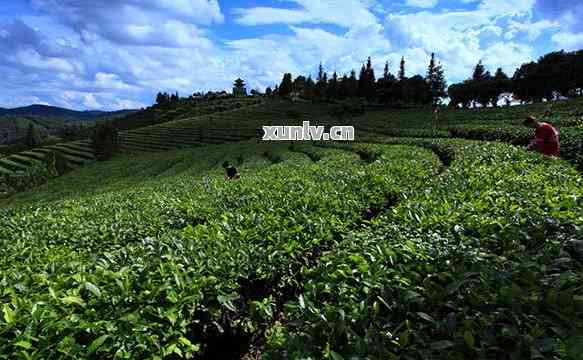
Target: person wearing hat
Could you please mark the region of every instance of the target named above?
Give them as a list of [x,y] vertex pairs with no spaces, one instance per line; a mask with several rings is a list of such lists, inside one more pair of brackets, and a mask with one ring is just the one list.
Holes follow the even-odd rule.
[[225,170],[225,178],[228,180],[240,179],[240,175],[238,171],[235,167],[226,162],[223,163],[223,167]]
[[551,125],[544,122],[540,122],[533,116],[529,116],[524,122],[525,126],[535,129],[535,138],[527,145],[527,150],[535,150],[545,155],[554,156],[558,156],[560,152],[559,132]]

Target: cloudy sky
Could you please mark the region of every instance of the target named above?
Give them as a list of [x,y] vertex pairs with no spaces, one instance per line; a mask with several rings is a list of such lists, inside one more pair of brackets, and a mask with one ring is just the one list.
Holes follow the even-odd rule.
[[315,74],[319,62],[323,63],[327,71],[347,72],[358,68],[370,55],[379,74],[387,59],[395,73],[401,56],[406,56],[408,75],[424,72],[431,52],[435,53],[444,66],[448,82],[455,82],[467,78],[480,58],[491,71],[500,66],[511,76],[516,67],[549,51],[583,49],[583,0],[245,0],[0,0],[0,107],[13,107],[37,103],[80,109],[104,109],[136,108],[150,105],[158,91],[179,91],[182,96],[197,91],[228,89],[236,76],[247,80],[251,88],[263,89],[278,82],[285,71],[297,74]]

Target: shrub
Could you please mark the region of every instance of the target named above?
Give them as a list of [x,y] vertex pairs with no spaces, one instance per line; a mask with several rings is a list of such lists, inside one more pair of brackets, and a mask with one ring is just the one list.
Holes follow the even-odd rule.
[[95,130],[93,138],[93,146],[95,150],[95,155],[97,159],[101,161],[110,159],[113,155],[117,149],[119,143],[117,130],[113,127],[107,124],[102,125],[98,125]]
[[12,174],[2,176],[0,179],[0,197],[5,198],[19,192],[27,190],[44,183],[54,175],[52,174],[44,163],[37,161],[33,161],[26,171],[19,171]]

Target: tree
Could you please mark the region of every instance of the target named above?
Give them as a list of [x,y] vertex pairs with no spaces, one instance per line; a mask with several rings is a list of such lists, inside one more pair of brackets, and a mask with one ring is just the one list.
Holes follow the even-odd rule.
[[488,90],[490,97],[490,101],[495,108],[497,105],[501,95],[507,92],[511,91],[511,82],[509,78],[503,71],[501,68],[498,68],[494,76],[490,81],[490,83],[488,86]]
[[426,80],[428,84],[431,101],[434,106],[439,104],[442,97],[446,95],[445,88],[446,90],[446,85],[443,70],[441,65],[436,64],[435,55],[436,54],[432,53],[426,77]]
[[405,75],[405,59],[403,56],[400,63],[400,66],[397,78],[398,78],[399,81],[401,81],[405,80],[406,76]]
[[470,88],[473,90],[473,100],[474,104],[478,103],[485,107],[491,102],[492,94],[491,90],[490,90],[492,78],[490,72],[486,71],[484,66],[480,60],[474,69],[471,80]]
[[512,80],[513,85],[512,90],[516,99],[522,102],[540,102],[544,96],[544,90],[540,85],[536,78],[536,73],[537,65],[534,61],[523,65],[515,71]]
[[472,81],[478,82],[482,81],[486,79],[486,75],[485,68],[482,63],[481,59],[475,67],[472,77]]
[[366,97],[369,101],[375,97],[375,77],[374,70],[372,66],[372,62],[370,56],[367,60],[366,64],[362,66],[360,75],[359,80],[359,96]]
[[293,76],[289,73],[285,73],[283,77],[282,81],[279,87],[279,96],[283,97],[290,96],[293,90],[292,77]]
[[112,126],[107,124],[101,124],[95,127],[95,132],[93,138],[93,146],[95,153],[96,158],[101,161],[110,159],[117,150],[119,142],[118,141],[118,133],[116,129]]
[[325,74],[322,63],[320,63],[318,69],[317,83],[323,82]]
[[431,102],[431,98],[428,84],[425,79],[421,75],[416,75],[412,77],[404,80],[403,85],[403,99],[410,103],[420,104],[426,104]]
[[171,98],[169,94],[167,93],[163,93],[159,92],[156,98],[156,105],[158,105],[160,107],[165,108],[169,106],[171,102]]
[[54,176],[60,176],[72,170],[72,168],[69,163],[66,157],[59,151],[54,150],[45,154],[45,158],[44,160],[47,166],[48,171]]
[[300,75],[293,81],[293,91],[303,95],[305,90],[306,84],[306,79],[304,76]]
[[322,97],[326,96],[327,92],[326,90],[328,81],[327,74],[324,70],[322,63],[319,63],[318,73],[315,91],[317,96],[321,98]]
[[348,96],[349,90],[348,88],[349,84],[349,80],[348,75],[344,74],[338,85],[338,98],[342,100],[346,99]]
[[311,74],[306,81],[304,89],[304,97],[311,99],[315,97],[316,87],[316,85],[311,76]]
[[390,73],[388,60],[385,65],[382,78],[377,81],[376,90],[376,94],[378,99],[382,102],[387,104],[391,102],[396,98],[394,94],[394,85],[396,81],[395,77]]
[[467,80],[463,83],[455,84],[451,85],[448,89],[448,94],[450,98],[450,106],[456,107],[460,105],[464,108],[466,108],[472,103],[474,94],[471,88],[472,84],[471,80]]
[[265,95],[267,96],[271,96],[273,91],[271,87],[267,87],[265,91]]
[[334,72],[332,77],[328,84],[327,89],[327,94],[326,94],[328,99],[336,99],[338,96],[338,89],[339,85],[338,76],[336,72]]
[[37,147],[41,145],[41,138],[40,134],[38,130],[34,124],[30,123],[29,124],[26,135],[25,139],[25,143],[28,148],[33,148]]
[[366,68],[364,64],[363,64],[360,71],[358,82],[358,95],[361,97],[365,97],[365,92],[366,72]]
[[358,81],[356,77],[356,72],[352,69],[351,72],[350,76],[348,80],[348,87],[347,85],[348,93],[348,97],[357,97],[358,95]]

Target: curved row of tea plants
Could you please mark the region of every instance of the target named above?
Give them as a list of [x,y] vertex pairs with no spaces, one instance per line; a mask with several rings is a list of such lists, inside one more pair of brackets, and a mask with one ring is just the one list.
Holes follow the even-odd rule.
[[297,300],[287,303],[285,314],[270,330],[268,342],[269,358],[281,358],[284,351],[291,358],[311,358],[500,359],[582,359],[583,350],[583,178],[562,160],[540,157],[506,145],[449,140],[389,139],[387,143],[403,143],[431,148],[450,161],[449,167],[427,184],[424,191],[404,192],[402,202],[372,221],[369,227],[356,229],[339,240],[333,248],[323,253],[317,266],[306,268],[303,274],[304,287]]
[[92,146],[88,141],[75,141],[36,148],[18,153],[0,159],[0,198],[7,198],[19,192],[30,189],[68,171],[94,161],[95,159]]
[[403,191],[423,186],[438,170],[440,161],[428,150],[403,146],[386,148],[381,161],[370,164],[348,152],[311,148],[304,150],[316,155],[309,157],[297,150],[289,152],[283,147],[262,145],[255,149],[232,149],[232,156],[248,153],[241,168],[245,176],[238,182],[223,181],[219,164],[200,181],[187,174],[149,181],[132,188],[37,206],[3,209],[0,214],[0,299],[2,310],[0,321],[0,358],[55,358],[59,357],[132,358],[197,357],[233,358],[261,349],[264,332],[287,300],[293,300],[300,289],[299,274],[317,263],[319,255],[360,220],[364,209],[395,199]]
[[[525,127],[521,124],[528,115],[535,115],[542,121],[552,123],[560,131],[561,147],[561,156],[580,168],[583,168],[583,102],[580,98],[543,104],[536,104],[519,106],[479,109],[444,109],[436,120],[434,113],[429,109],[372,111],[361,117],[354,119],[354,124],[357,128],[357,134],[372,134],[401,137],[446,138],[450,137],[486,141],[501,141],[520,146],[526,146],[534,135],[534,130]],[[546,110],[550,110],[550,114],[545,114]]]

